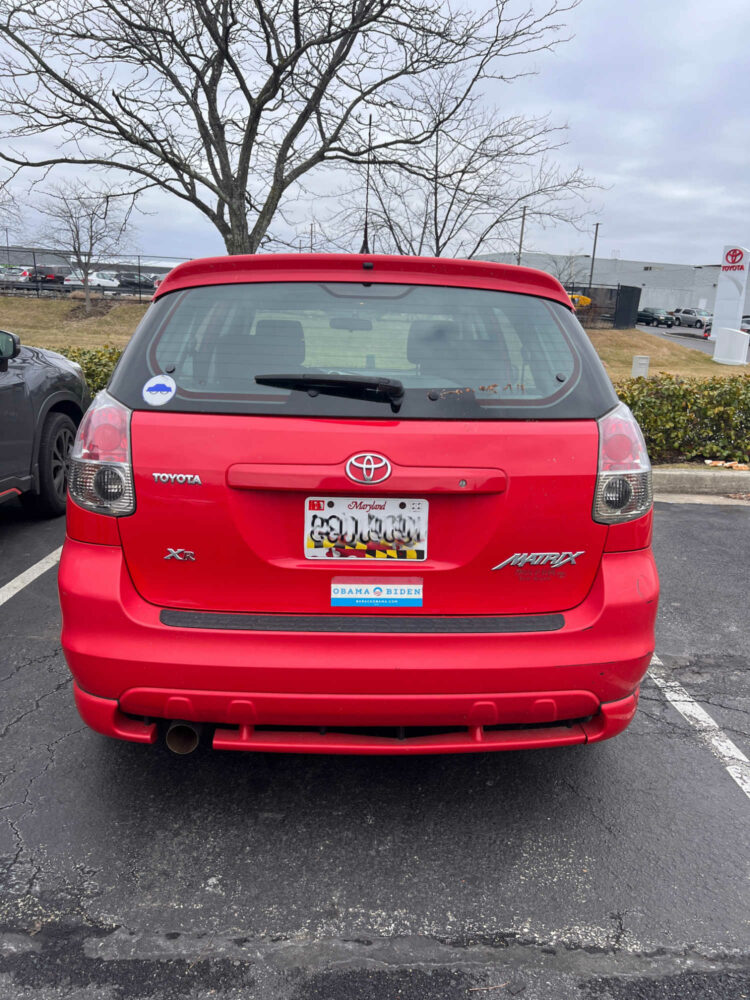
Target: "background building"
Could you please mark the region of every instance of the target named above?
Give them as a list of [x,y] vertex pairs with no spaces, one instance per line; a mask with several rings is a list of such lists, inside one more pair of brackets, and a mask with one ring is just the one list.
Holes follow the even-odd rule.
[[[666,309],[693,307],[713,310],[720,264],[693,265],[671,264],[658,262],[627,260],[616,258],[596,258],[592,284],[609,286],[626,285],[641,288],[640,307],[658,307]],[[591,264],[591,255],[575,254],[553,254],[529,251],[522,254],[521,264],[552,273],[569,290],[588,287]],[[506,253],[480,258],[515,264],[517,259],[516,253]],[[750,313],[750,287],[743,312]]]

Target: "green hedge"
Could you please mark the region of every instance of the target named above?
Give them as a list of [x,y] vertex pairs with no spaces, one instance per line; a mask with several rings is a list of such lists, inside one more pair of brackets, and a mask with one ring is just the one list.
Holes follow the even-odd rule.
[[105,387],[119,358],[122,353],[122,349],[109,345],[94,349],[86,348],[66,348],[58,351],[71,360],[80,364],[92,395],[96,393]]
[[[668,375],[659,375],[648,378],[629,379],[615,384],[619,397],[630,406],[639,422],[645,436],[652,462],[657,463],[703,459],[750,461],[750,376],[699,378],[684,378]],[[104,388],[121,353],[121,349],[111,346],[96,349],[72,348],[60,352],[81,365],[92,393]]]
[[750,457],[750,376],[699,378],[685,378],[663,374],[649,378],[640,378],[617,382],[615,386],[619,396],[632,410],[642,428],[652,463],[707,459],[747,461]]

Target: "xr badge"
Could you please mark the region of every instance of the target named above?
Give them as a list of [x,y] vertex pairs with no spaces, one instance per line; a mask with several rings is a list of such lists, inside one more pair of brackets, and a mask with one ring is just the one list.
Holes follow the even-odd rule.
[[164,559],[167,560],[175,559],[179,561],[195,561],[195,552],[181,548],[175,549],[168,546],[168,552]]

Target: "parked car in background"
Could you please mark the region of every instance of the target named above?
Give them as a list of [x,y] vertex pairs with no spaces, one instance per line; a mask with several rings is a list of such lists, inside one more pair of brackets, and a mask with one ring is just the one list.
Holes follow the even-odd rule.
[[683,308],[674,310],[673,316],[675,325],[690,327],[701,329],[711,320],[712,314],[705,310],[694,308]]
[[139,275],[137,272],[116,272],[115,277],[123,290],[131,290],[137,292],[140,290],[152,293],[154,288],[153,279],[144,274]]
[[18,497],[29,510],[41,516],[57,516],[64,513],[69,459],[77,427],[90,402],[89,392],[80,366],[54,352],[33,347],[23,347],[15,334],[0,330],[0,502]]
[[[742,332],[750,334],[750,315],[743,315],[738,329]],[[704,328],[703,334],[705,339],[712,335],[712,320],[710,320]]]
[[638,423],[616,394],[560,283],[548,273],[496,263],[396,256],[286,254],[225,257],[180,264],[165,277],[110,381],[82,420],[71,459],[67,534],[59,570],[64,649],[80,714],[89,726],[112,737],[152,745],[160,732],[175,753],[191,753],[203,735],[216,748],[248,751],[385,754],[462,753],[594,743],[621,733],[635,715],[641,681],[651,663],[659,586],[651,548],[652,488],[650,463]]
[[62,265],[54,265],[47,267],[42,266],[31,270],[27,280],[32,283],[36,283],[46,285],[63,285],[65,278],[72,274],[73,270],[70,266]]
[[674,324],[674,319],[665,309],[645,308],[638,311],[637,322],[647,325],[654,325],[658,326],[663,325],[670,329]]
[[31,265],[14,265],[4,267],[0,273],[0,280],[5,282],[20,283],[27,282],[34,269]]
[[13,283],[24,282],[28,280],[28,275],[31,269],[21,266],[5,266],[0,271],[0,282],[5,283]]
[[[89,276],[89,287],[92,289],[103,290],[112,290],[120,288],[120,284],[114,272],[92,272]],[[83,287],[83,279],[80,273],[74,272],[65,278],[64,282],[64,286],[71,289]]]
[[570,293],[569,297],[576,311],[588,308],[593,303],[591,298],[580,293]]

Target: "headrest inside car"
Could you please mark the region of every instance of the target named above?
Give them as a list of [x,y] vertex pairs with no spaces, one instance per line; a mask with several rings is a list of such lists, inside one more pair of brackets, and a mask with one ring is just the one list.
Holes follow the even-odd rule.
[[455,362],[459,345],[459,329],[457,324],[451,321],[431,320],[420,320],[412,323],[409,331],[407,343],[407,358],[411,363],[423,365],[448,359]]
[[292,365],[301,365],[305,358],[305,348],[303,328],[300,322],[287,320],[259,320],[256,326],[255,343],[258,353],[263,352],[277,368]]

